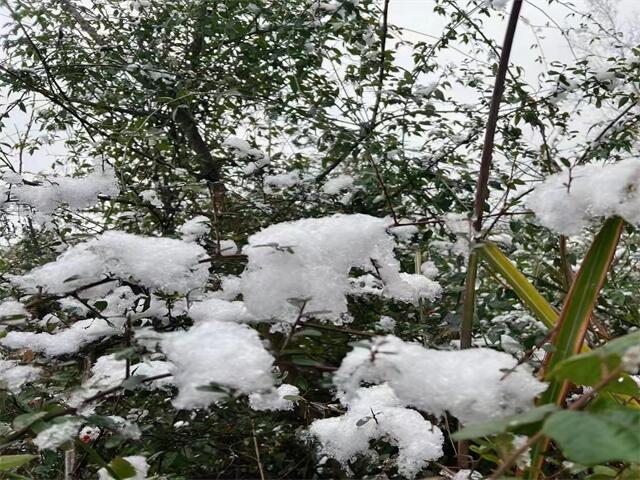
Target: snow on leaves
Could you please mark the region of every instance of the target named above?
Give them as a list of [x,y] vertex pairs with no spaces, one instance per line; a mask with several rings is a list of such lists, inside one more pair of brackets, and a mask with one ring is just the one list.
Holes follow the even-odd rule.
[[395,394],[392,388],[386,384],[366,388],[359,388],[349,400],[344,402],[348,410],[343,416],[315,420],[309,428],[310,435],[319,441],[321,453],[335,459],[345,466],[359,455],[372,456],[376,455],[370,448],[370,440],[382,439],[398,447],[397,467],[400,473],[408,477],[413,477],[430,461],[438,459],[443,453],[442,448],[444,437],[440,429],[423,418],[417,411],[404,407],[403,403]]
[[528,199],[528,206],[535,214],[539,222],[544,226],[564,235],[575,235],[593,221],[601,217],[619,216],[633,224],[640,224],[640,159],[632,158],[614,164],[604,165],[582,165],[551,176],[538,186]]
[[356,268],[370,273],[380,284],[380,293],[388,297],[415,304],[421,298],[432,300],[438,297],[442,289],[437,283],[423,276],[404,273],[400,273],[400,265],[394,254],[395,240],[387,232],[388,220],[359,214],[351,215],[337,215],[315,219],[306,219],[272,225],[251,236],[243,251],[248,257],[248,265],[242,277],[241,289],[247,309],[259,318],[293,322],[300,312],[300,299],[305,303],[305,312],[316,312],[315,315],[338,322],[347,318],[347,293],[356,293],[349,274]]
[[158,238],[138,236],[119,231],[109,231],[89,241],[75,245],[62,254],[57,260],[36,268],[24,275],[12,277],[13,283],[29,291],[35,291],[39,286],[47,293],[63,293],[108,277],[137,283],[154,290],[169,292],[187,293],[192,290],[203,287],[208,278],[207,264],[199,262],[207,256],[205,250],[196,244],[168,238]]
[[527,365],[517,366],[517,361],[508,354],[484,348],[477,348],[458,351],[447,351],[428,349],[416,343],[403,341],[391,335],[374,339],[370,344],[356,346],[344,359],[334,378],[340,399],[347,402],[356,395],[362,382],[373,383],[387,382],[402,403],[439,416],[448,411],[466,424],[483,421],[516,413],[533,407],[533,399],[547,387],[535,378]]

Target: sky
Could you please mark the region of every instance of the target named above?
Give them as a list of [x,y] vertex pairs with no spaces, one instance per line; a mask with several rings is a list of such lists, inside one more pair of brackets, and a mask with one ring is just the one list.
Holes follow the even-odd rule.
[[[550,7],[547,0],[525,0],[522,10],[511,58],[512,62],[524,67],[526,81],[532,85],[537,85],[537,76],[544,70],[545,66],[534,61],[541,52],[548,63],[556,60],[566,63],[572,63],[576,56],[584,55],[580,42],[570,41],[562,35],[558,27],[569,28],[577,28],[579,24],[577,17],[571,14],[571,8],[565,0],[557,0]],[[446,18],[433,13],[434,0],[390,0],[389,13],[389,22],[404,29],[403,38],[413,41],[428,40],[433,37],[438,38],[447,22]],[[49,169],[54,161],[64,157],[65,151],[63,143],[59,141],[50,145],[46,145],[32,154],[24,153],[24,162],[25,170],[33,172]],[[623,31],[632,31],[637,24],[634,20],[640,12],[640,0],[598,0],[610,2],[612,8],[608,8],[606,13],[614,15],[613,19]],[[486,35],[501,44],[506,26],[511,1],[508,0],[504,10],[496,10],[491,19],[485,21],[483,30]],[[0,142],[13,143],[18,137],[16,132],[24,132],[28,123],[28,115],[15,109],[8,128],[0,133]],[[408,51],[399,51],[396,59],[400,65],[409,66],[411,61]],[[589,11],[589,0],[572,0],[576,11]],[[462,55],[452,50],[445,58],[453,62]],[[8,18],[5,11],[0,9],[0,18],[4,24]],[[531,45],[537,45],[536,49],[532,50]]]

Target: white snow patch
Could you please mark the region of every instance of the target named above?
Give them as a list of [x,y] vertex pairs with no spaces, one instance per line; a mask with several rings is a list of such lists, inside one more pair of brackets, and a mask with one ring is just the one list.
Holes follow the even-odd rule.
[[352,188],[354,183],[354,179],[352,176],[343,174],[331,179],[326,182],[322,188],[323,192],[328,195],[335,195],[345,190]]
[[594,220],[603,217],[619,216],[633,224],[640,224],[640,159],[633,158],[607,165],[590,165],[580,166],[548,177],[542,184],[538,185],[528,199],[527,205],[535,214],[539,222],[544,226],[559,233],[566,235],[578,234],[582,229]]
[[30,315],[22,303],[14,300],[4,300],[0,305],[0,318],[5,317],[16,317],[21,316],[29,319]]
[[24,384],[36,380],[41,374],[42,370],[41,368],[28,365],[21,365],[16,362],[17,361],[0,359],[0,389],[5,388],[14,394],[20,392]]
[[98,194],[109,195],[116,195],[119,191],[114,169],[107,168],[103,170],[99,169],[84,177],[58,177],[52,176],[43,178],[41,185],[35,186],[23,184],[14,186],[11,191],[18,202],[30,205],[40,213],[46,215],[53,213],[59,205],[66,204],[72,211],[86,208],[96,203]]
[[197,323],[213,321],[226,322],[249,323],[257,320],[253,315],[248,312],[243,302],[239,301],[228,301],[217,298],[209,298],[204,300],[192,303],[188,311],[189,317]]
[[210,230],[209,222],[210,222],[208,217],[200,215],[193,218],[184,223],[179,229],[182,235],[182,239],[186,242],[193,242],[200,239],[206,235],[207,235]]
[[87,319],[75,322],[72,326],[53,334],[45,332],[27,332],[11,331],[5,337],[0,339],[0,344],[6,347],[14,349],[27,349],[37,352],[41,352],[50,357],[78,352],[84,345],[105,337],[124,333],[123,325],[125,320],[113,320],[109,323],[103,319]]
[[56,419],[49,427],[39,432],[33,442],[40,450],[50,449],[53,450],[74,439],[77,435],[82,423],[82,419],[75,417],[61,417],[60,419]]
[[299,315],[301,302],[306,300],[305,312],[316,312],[315,316],[334,320],[343,318],[347,313],[347,294],[353,291],[350,273],[354,267],[376,274],[384,285],[382,294],[401,301],[415,302],[420,298],[434,299],[440,292],[440,286],[426,277],[399,273],[400,265],[394,254],[395,240],[387,231],[388,219],[358,214],[339,215],[314,219],[305,219],[272,225],[249,237],[249,244],[242,250],[248,257],[248,265],[241,278],[241,288],[246,307],[255,317],[292,322]]
[[[438,416],[447,411],[466,424],[502,417],[532,408],[534,398],[545,389],[546,385],[540,382],[532,375],[529,367],[525,365],[516,366],[517,362],[511,355],[485,348],[476,348],[457,351],[446,351],[427,349],[416,343],[405,342],[394,336],[374,338],[369,348],[357,346],[345,357],[334,377],[341,398],[348,400],[356,394],[361,382],[387,382],[404,405],[408,405]],[[505,376],[505,372],[514,369],[509,375]]]
[[[196,325],[186,332],[174,332],[165,334],[161,342],[161,346],[167,357],[173,364],[171,370],[174,375],[173,381],[180,391],[173,403],[176,408],[185,409],[204,407],[221,400],[225,397],[225,393],[217,390],[221,388],[247,394],[272,389],[273,383],[271,372],[274,359],[264,347],[256,331],[244,325],[229,322],[207,321]],[[197,387],[206,387],[212,383],[216,389],[211,391],[201,390]]]
[[398,447],[397,465],[400,474],[412,478],[430,462],[437,459],[443,455],[442,446],[445,438],[439,428],[423,418],[417,411],[405,407],[389,385],[383,384],[367,388],[359,388],[346,403],[347,411],[345,415],[317,420],[312,423],[308,432],[319,441],[321,453],[335,459],[345,467],[360,455],[373,456],[374,454],[370,449],[370,440],[382,439]]
[[249,395],[250,406],[253,410],[262,411],[270,410],[274,411],[279,410],[292,410],[294,406],[294,401],[284,397],[293,396],[298,396],[300,392],[298,388],[289,384],[282,384],[276,389],[265,393],[259,392],[253,393]]
[[185,293],[204,286],[208,278],[208,266],[199,261],[207,256],[202,246],[173,239],[138,236],[119,231],[109,231],[89,241],[73,246],[61,255],[55,261],[36,268],[24,275],[11,277],[12,282],[21,287],[33,291],[40,287],[49,293],[63,293],[107,277],[111,277],[143,284],[151,289],[172,292]]

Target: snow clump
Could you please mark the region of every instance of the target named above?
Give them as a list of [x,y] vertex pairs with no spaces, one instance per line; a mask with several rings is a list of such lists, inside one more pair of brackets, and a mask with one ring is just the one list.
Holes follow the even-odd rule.
[[434,461],[443,455],[444,436],[440,429],[426,420],[415,410],[404,408],[403,403],[395,394],[392,388],[386,384],[357,389],[351,397],[343,402],[348,411],[342,416],[314,420],[309,429],[309,434],[319,442],[321,453],[338,461],[346,468],[349,462],[360,456],[376,456],[370,447],[371,440],[384,440],[398,447],[397,465],[399,473],[407,477],[413,477],[423,469],[429,461]]
[[298,317],[302,303],[305,310],[322,319],[329,319],[338,323],[348,318],[346,294],[355,293],[350,274],[355,267],[375,277],[382,284],[381,295],[401,301],[415,303],[421,299],[433,300],[441,294],[441,288],[438,283],[421,275],[400,273],[400,265],[394,254],[395,240],[387,231],[388,219],[359,214],[349,215],[338,214],[328,217],[305,219],[272,225],[251,236],[243,250],[248,258],[248,265],[241,278],[241,291],[247,310],[256,317],[292,323]]
[[558,233],[565,235],[575,235],[592,222],[601,217],[609,218],[618,215],[633,224],[640,224],[640,159],[625,159],[615,164],[601,165],[584,165],[558,173],[547,178],[542,184],[538,185],[528,199],[527,205],[535,214],[540,224]]
[[339,398],[348,403],[357,393],[362,382],[373,383],[387,382],[403,404],[439,416],[448,411],[465,424],[477,423],[521,412],[534,407],[533,399],[545,389],[546,385],[536,379],[527,365],[517,366],[517,361],[511,355],[485,348],[476,348],[457,351],[447,351],[428,349],[416,343],[406,342],[392,335],[375,338],[369,346],[356,346],[344,359],[334,378]]

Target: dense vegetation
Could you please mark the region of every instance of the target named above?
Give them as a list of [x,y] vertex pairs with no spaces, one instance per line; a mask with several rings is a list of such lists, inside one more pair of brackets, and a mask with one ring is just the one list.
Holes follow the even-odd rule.
[[[638,155],[640,52],[595,9],[590,15],[565,5],[581,26],[580,49],[571,65],[552,62],[530,50],[546,71],[533,84],[509,52],[523,8],[545,8],[547,1],[434,0],[429,6],[446,24],[440,36],[417,41],[389,21],[390,0],[224,0],[135,1],[7,0],[0,4],[10,21],[3,29],[0,86],[5,97],[0,125],[7,132],[19,117],[24,129],[0,144],[3,202],[0,212],[0,476],[19,479],[55,479],[366,478],[522,478],[631,479],[640,477],[640,320],[639,295],[640,162]],[[54,143],[65,150],[44,173],[31,172],[28,157]],[[484,25],[498,17],[507,31],[503,45],[492,40]]]

